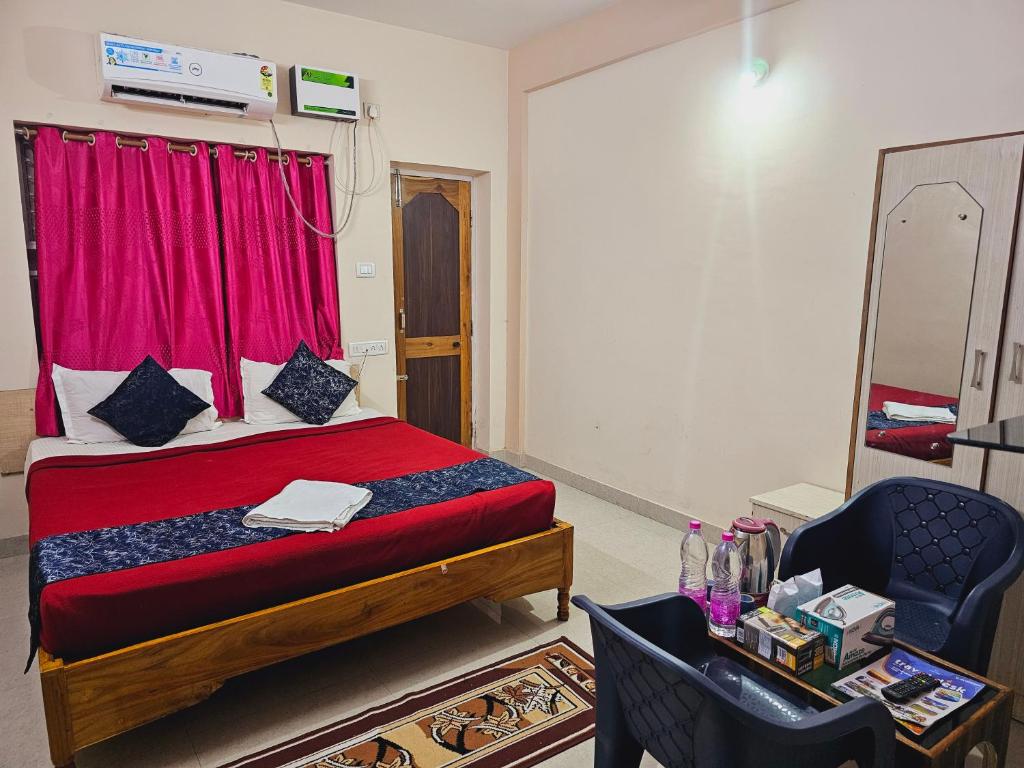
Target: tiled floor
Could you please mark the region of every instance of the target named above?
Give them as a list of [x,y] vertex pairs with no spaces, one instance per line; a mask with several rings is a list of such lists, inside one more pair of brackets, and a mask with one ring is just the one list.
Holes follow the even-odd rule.
[[[551,592],[512,601],[504,606],[501,623],[471,604],[230,681],[207,702],[80,752],[78,768],[209,768],[390,699],[410,689],[419,688],[564,634],[587,649],[591,647],[588,622],[575,607],[567,623],[555,621],[555,595]],[[561,484],[558,489],[558,516],[576,524],[574,593],[585,593],[602,602],[619,602],[673,589],[678,565],[679,532]],[[49,768],[37,673],[20,674],[27,647],[26,604],[26,557],[0,559],[0,768]],[[543,764],[548,768],[588,768],[593,762],[592,740]],[[1011,745],[1011,768],[1024,768],[1024,727],[1015,724]],[[643,768],[654,768],[657,764],[647,757]]]

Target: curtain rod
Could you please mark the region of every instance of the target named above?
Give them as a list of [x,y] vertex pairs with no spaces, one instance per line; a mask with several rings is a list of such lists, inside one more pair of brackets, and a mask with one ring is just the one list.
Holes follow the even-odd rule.
[[[117,148],[131,147],[138,148],[148,151],[148,140],[117,135],[115,141]],[[61,137],[65,142],[70,141],[84,142],[91,145],[95,143],[95,133],[78,133],[64,130]],[[195,156],[198,148],[195,144],[172,142],[168,142],[168,151],[184,152]],[[38,134],[38,130],[25,126],[16,126],[13,132],[27,140],[32,140]],[[246,149],[236,149],[232,152],[236,158],[245,159],[255,162],[257,155],[256,150]],[[308,167],[312,165],[311,156],[297,157],[299,163]],[[279,158],[275,150],[268,150],[268,160],[277,162]],[[209,147],[209,154],[215,158],[219,155],[216,147]],[[287,165],[290,161],[289,155],[282,155],[281,160]]]

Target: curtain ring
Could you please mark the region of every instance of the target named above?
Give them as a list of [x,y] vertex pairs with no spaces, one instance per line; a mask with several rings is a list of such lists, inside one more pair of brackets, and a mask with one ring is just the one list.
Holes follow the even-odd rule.
[[67,130],[62,130],[61,135],[61,136],[63,143],[67,143],[68,140],[67,135],[68,134]]
[[251,162],[255,163],[257,159],[257,152],[254,150],[248,150],[246,153],[246,159]]
[[143,138],[142,140],[141,138],[142,145],[140,148],[143,152],[147,152],[149,147],[148,140],[148,139]]
[[290,163],[290,158],[291,157],[286,154],[282,154],[281,158],[281,162],[287,167]]
[[192,144],[189,152],[192,157],[195,157],[197,154],[197,146],[194,144]]
[[115,140],[115,144],[116,148],[120,149],[124,148],[121,142],[121,137],[116,135]]
[[89,138],[87,143],[91,146],[95,145],[96,137],[95,139],[95,134],[91,133],[87,134]]
[[213,159],[217,159],[219,155],[217,147],[211,147],[210,149],[210,153]]

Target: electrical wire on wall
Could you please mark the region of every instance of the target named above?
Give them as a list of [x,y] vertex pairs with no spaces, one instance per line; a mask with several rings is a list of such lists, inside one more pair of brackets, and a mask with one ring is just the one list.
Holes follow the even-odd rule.
[[[367,145],[372,165],[371,179],[363,189],[358,189],[357,181],[353,175],[351,187],[347,185],[347,180],[342,178],[340,174],[335,174],[335,187],[345,195],[367,196],[376,192],[384,180],[388,177],[385,167],[385,155],[382,136],[376,119],[370,118],[364,129],[367,134]],[[344,123],[350,134],[350,141],[358,145],[358,137],[359,123]],[[338,127],[341,121],[337,121],[332,131],[329,143],[329,151],[333,151]],[[353,160],[353,172],[356,167]],[[373,141],[376,135],[377,142]]]
[[[366,128],[372,171],[370,180],[363,189],[359,189],[358,136],[358,122],[350,123],[346,168],[352,170],[344,175],[351,180],[351,187],[340,180],[341,174],[336,170],[334,183],[337,190],[341,192],[345,201],[343,205],[344,212],[340,225],[335,229],[328,231],[321,230],[304,216],[293,196],[284,168],[285,163],[278,161],[278,170],[289,202],[306,227],[318,235],[323,237],[336,239],[349,224],[355,204],[355,198],[369,195],[376,191],[387,174],[383,173],[385,159],[382,139],[375,118],[369,118],[369,123]],[[270,122],[279,161],[282,159],[284,151],[273,118]],[[328,154],[333,154],[335,136],[338,126],[336,122],[329,140]],[[378,147],[375,151],[373,136],[377,136]],[[377,153],[381,157],[378,165]]]

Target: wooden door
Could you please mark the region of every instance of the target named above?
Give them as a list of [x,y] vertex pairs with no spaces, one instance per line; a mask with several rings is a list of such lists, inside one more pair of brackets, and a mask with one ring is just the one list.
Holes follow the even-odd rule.
[[399,417],[418,427],[469,447],[472,442],[470,224],[470,185],[465,181],[407,176],[393,173],[393,236]]

